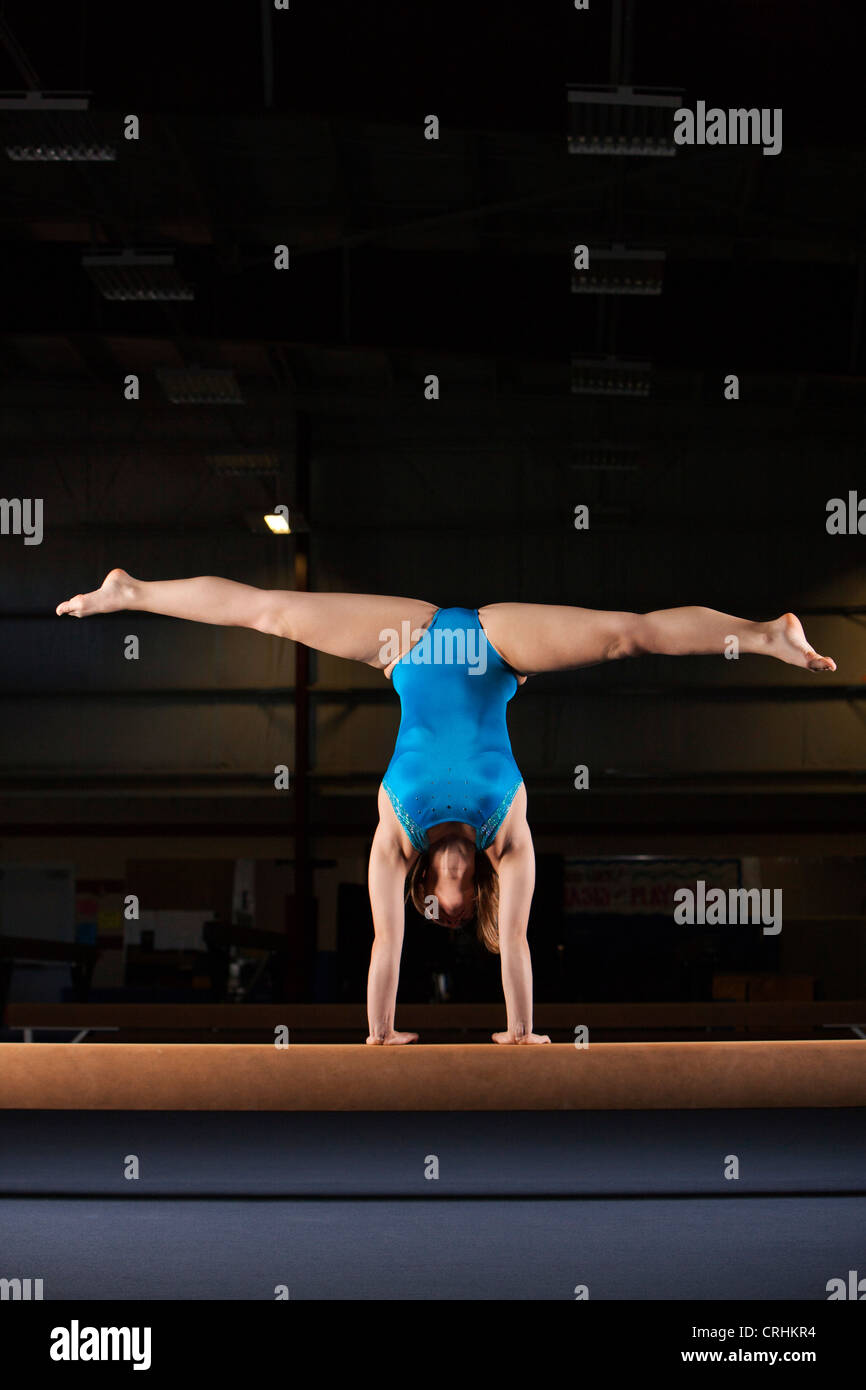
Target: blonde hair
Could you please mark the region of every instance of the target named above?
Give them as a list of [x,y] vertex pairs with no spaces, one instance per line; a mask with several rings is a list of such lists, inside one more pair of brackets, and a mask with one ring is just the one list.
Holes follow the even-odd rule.
[[[494,954],[500,954],[498,917],[499,909],[499,879],[486,854],[476,850],[474,880],[474,912],[477,938],[487,950]],[[411,900],[417,911],[424,917],[426,907],[424,881],[429,863],[429,851],[420,855],[407,875],[405,902]]]

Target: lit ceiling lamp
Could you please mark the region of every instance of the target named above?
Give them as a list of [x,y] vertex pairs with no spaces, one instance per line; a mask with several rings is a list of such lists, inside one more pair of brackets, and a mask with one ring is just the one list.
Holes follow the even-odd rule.
[[656,296],[662,294],[665,257],[665,251],[645,249],[628,249],[622,244],[615,243],[607,249],[588,249],[589,264],[586,269],[572,270],[572,293],[588,295],[610,294],[618,295]]
[[261,508],[255,510],[245,509],[244,518],[248,530],[253,534],[262,535],[296,536],[300,533],[309,533],[311,528],[303,514],[296,507],[280,506],[263,515]]
[[118,252],[92,252],[82,256],[82,266],[105,299],[116,301],[190,301],[194,299],[194,290],[181,276],[175,267],[174,253],[168,252],[140,253],[131,248]]
[[60,163],[81,162],[114,162],[117,156],[116,145],[99,130],[89,110],[89,98],[83,93],[48,93],[31,91],[22,93],[0,93],[0,110],[14,113],[10,118],[3,118],[3,142],[7,157],[14,162]]
[[568,89],[569,119],[568,149],[570,154],[671,157],[675,154],[673,113],[682,105],[682,92],[665,89],[605,85]]

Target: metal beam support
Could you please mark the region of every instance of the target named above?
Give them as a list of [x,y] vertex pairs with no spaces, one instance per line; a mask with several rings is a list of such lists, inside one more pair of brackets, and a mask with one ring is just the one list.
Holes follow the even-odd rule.
[[274,68],[272,20],[273,12],[273,0],[261,0],[262,46],[263,92],[264,105],[266,109],[272,109],[274,98]]

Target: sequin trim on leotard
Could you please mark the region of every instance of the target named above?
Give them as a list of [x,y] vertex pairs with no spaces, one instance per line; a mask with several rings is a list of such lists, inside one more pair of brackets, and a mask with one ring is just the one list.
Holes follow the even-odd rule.
[[382,784],[397,817],[414,847],[422,852],[429,847],[426,832],[420,828],[406,810],[402,803],[384,780]]
[[[400,823],[414,847],[421,853],[429,849],[429,839],[427,834],[412,818],[387,783],[383,781],[383,786]],[[476,833],[476,846],[480,851],[488,848],[505,818],[522,781],[517,781],[491,816],[482,825]]]
[[486,849],[495,837],[497,830],[504,820],[509,810],[517,791],[522,784],[522,780],[516,782],[493,813],[482,825],[478,830],[476,836],[476,844],[479,849]]

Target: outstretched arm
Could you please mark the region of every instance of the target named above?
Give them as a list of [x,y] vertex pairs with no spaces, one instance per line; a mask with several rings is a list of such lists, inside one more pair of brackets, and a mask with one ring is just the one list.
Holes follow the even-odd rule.
[[404,886],[408,865],[397,837],[380,822],[374,837],[369,864],[368,879],[375,934],[368,977],[368,1018],[369,1034],[366,1040],[370,1045],[391,1045],[407,1043],[417,1040],[417,1034],[397,1032],[394,1027],[397,992],[404,931]]
[[527,936],[528,921],[535,880],[535,862],[531,834],[524,820],[519,823],[504,845],[496,865],[499,878],[499,929],[502,981],[507,1013],[507,1032],[493,1035],[493,1041],[502,1044],[525,1044],[548,1043],[550,1037],[533,1034],[532,969]]

